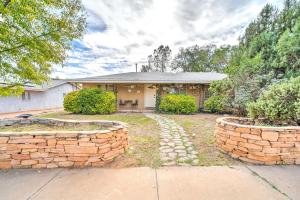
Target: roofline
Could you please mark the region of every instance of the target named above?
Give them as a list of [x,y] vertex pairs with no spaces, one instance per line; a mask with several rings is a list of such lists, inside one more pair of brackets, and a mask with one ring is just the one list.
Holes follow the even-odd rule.
[[120,81],[108,80],[104,81],[104,80],[99,81],[95,80],[81,80],[83,81],[77,80],[71,80],[68,82],[77,83],[117,83],[132,83],[134,84],[138,83],[142,83],[147,84],[147,83],[154,84],[152,83],[161,84],[173,84],[177,83],[182,84],[208,84],[216,80],[212,80],[194,81],[175,81],[177,82],[171,81],[154,81],[156,80],[151,81],[147,80],[147,81],[140,80],[142,81],[125,81],[127,80]]
[[43,89],[39,89],[31,88],[33,89],[26,87],[28,88],[24,88],[24,91],[31,91],[40,92],[44,92],[48,90],[59,86],[65,84],[69,84],[73,85],[73,82],[65,81],[62,82],[55,85],[53,85],[50,87],[48,87]]

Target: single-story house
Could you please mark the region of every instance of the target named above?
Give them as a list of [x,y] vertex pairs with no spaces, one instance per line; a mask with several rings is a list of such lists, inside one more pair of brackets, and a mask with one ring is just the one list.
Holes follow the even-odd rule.
[[64,95],[79,88],[73,83],[69,83],[67,80],[59,79],[51,79],[49,82],[41,85],[28,85],[24,86],[24,92],[20,96],[16,96],[0,97],[0,113],[4,113],[19,112],[37,110],[49,109],[62,108],[63,104]]
[[202,108],[204,102],[209,96],[208,88],[210,83],[213,81],[225,79],[226,75],[224,74],[212,72],[184,72],[178,73],[156,72],[131,72],[129,73],[124,73],[92,77],[69,80],[72,82],[82,84],[82,88],[88,88],[95,87],[113,91],[117,94],[117,107],[118,111],[141,111],[152,110],[155,108],[157,91],[160,87],[161,95],[162,96],[169,93],[186,94],[194,96],[196,99],[197,108]]

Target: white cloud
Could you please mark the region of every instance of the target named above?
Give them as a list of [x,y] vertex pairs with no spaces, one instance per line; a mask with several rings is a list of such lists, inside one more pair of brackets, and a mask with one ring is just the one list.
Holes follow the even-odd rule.
[[71,57],[68,61],[67,67],[61,68],[56,66],[52,76],[57,76],[65,78],[70,77],[80,77],[134,71],[135,69],[134,63],[143,64],[150,53],[161,44],[170,46],[174,56],[180,47],[185,47],[197,44],[202,45],[213,43],[218,45],[225,44],[236,44],[238,38],[242,33],[244,29],[258,14],[263,6],[267,3],[280,4],[280,0],[225,0],[221,1],[215,0],[125,0],[103,0],[99,1],[85,0],[83,2],[87,10],[88,16],[88,29],[81,42],[82,46],[88,49],[82,50],[80,46],[70,53]]

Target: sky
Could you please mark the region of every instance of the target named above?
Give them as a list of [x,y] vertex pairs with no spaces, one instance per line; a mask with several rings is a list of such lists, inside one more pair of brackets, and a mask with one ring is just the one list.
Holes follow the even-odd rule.
[[168,45],[172,50],[172,57],[178,52],[179,48],[191,46],[196,44],[200,46],[204,45],[213,44],[219,45],[228,44],[232,45],[237,44],[238,38],[243,32],[249,23],[256,18],[263,6],[267,3],[280,7],[283,0],[99,0],[82,0],[87,13],[87,28],[84,35],[80,40],[76,40],[72,42],[73,49],[67,53],[69,56],[63,68],[59,66],[54,67],[51,77],[68,78],[77,78],[135,71],[135,63],[137,63],[139,68],[146,63],[148,55],[152,54],[154,49],[161,45]]

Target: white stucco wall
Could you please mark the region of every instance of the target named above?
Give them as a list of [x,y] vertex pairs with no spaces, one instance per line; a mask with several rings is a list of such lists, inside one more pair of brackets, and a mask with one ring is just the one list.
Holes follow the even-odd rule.
[[75,87],[70,84],[66,83],[55,87],[51,88],[43,92],[29,91],[30,93],[31,99],[22,100],[22,96],[14,97],[15,96],[5,97],[0,97],[0,113],[18,112],[32,110],[48,109],[53,108],[58,108],[63,107],[63,100],[64,96],[63,95],[76,89]]

